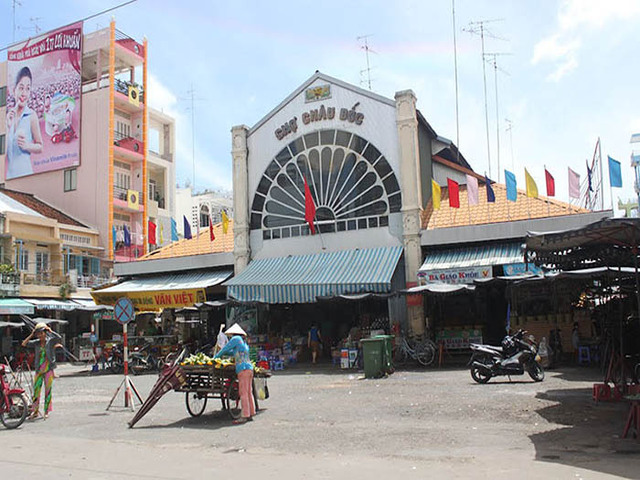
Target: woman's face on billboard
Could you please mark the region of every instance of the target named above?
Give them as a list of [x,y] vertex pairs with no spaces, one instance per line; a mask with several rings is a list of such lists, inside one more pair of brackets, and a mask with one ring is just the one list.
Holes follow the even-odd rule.
[[18,106],[22,107],[26,106],[30,97],[31,85],[31,80],[27,76],[23,76],[17,84],[15,90],[14,95],[16,99]]

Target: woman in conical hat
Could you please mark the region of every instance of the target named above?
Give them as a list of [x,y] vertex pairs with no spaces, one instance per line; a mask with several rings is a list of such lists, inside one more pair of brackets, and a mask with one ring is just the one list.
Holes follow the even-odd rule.
[[231,338],[227,344],[214,356],[217,358],[233,355],[235,358],[235,368],[239,383],[239,391],[242,408],[242,417],[234,422],[236,424],[244,423],[251,420],[255,413],[255,403],[252,390],[253,376],[253,366],[250,360],[249,353],[249,347],[246,341],[246,332],[236,323],[226,330],[225,334]]

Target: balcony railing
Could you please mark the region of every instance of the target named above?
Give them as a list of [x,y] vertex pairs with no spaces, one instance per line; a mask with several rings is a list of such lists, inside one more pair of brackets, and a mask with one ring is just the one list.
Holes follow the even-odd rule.
[[[122,187],[116,186],[114,186],[114,190],[113,195],[114,199],[122,200],[126,202],[127,200],[127,195],[128,189]],[[138,202],[139,206],[144,204],[144,199],[140,192],[135,190],[132,190],[137,193],[138,198]]]
[[133,83],[118,79],[115,79],[114,85],[115,91],[116,91],[128,97],[129,93],[129,86],[133,86],[137,88],[139,96],[138,97],[140,102],[144,104],[144,91],[142,87],[136,83]]
[[77,286],[80,288],[92,288],[109,282],[109,278],[93,275],[79,275],[77,279]]
[[144,49],[143,45],[138,42],[131,37],[120,31],[116,29],[116,43],[126,48],[141,57],[144,55]]

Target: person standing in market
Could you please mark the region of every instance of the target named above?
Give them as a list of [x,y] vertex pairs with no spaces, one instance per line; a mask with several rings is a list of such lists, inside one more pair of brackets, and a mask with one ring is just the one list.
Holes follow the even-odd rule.
[[228,342],[228,338],[224,331],[225,325],[223,322],[220,326],[218,336],[217,334],[217,339],[216,343],[214,347],[214,354],[218,353]]
[[[44,323],[39,322],[29,336],[22,342],[22,346],[26,347],[28,343],[32,342],[36,344],[34,390],[33,399],[33,412],[29,418],[34,419],[39,415],[39,405],[40,395],[43,384],[45,388],[44,407],[45,411],[44,418],[46,420],[52,408],[51,404],[52,398],[52,388],[54,376],[54,370],[56,366],[55,349],[64,347],[60,344],[61,336]],[[38,340],[31,340],[35,334]]]
[[239,324],[234,324],[225,332],[228,337],[232,337],[226,345],[216,354],[214,358],[233,355],[235,358],[235,369],[239,384],[239,392],[242,409],[242,417],[232,422],[235,424],[242,424],[251,421],[256,412],[252,388],[254,375],[253,366],[250,360],[249,353],[249,347],[246,341],[246,332],[241,328]]
[[315,364],[317,359],[318,353],[320,349],[320,345],[322,342],[322,337],[320,331],[314,323],[311,327],[308,333],[308,347],[311,351],[312,357],[312,363]]

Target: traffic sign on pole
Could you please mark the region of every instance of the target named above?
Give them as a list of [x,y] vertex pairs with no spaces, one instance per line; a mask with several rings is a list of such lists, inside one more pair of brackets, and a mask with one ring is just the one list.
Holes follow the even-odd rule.
[[120,324],[125,325],[135,318],[135,310],[133,304],[130,299],[124,297],[120,297],[116,302],[114,306],[114,317]]

